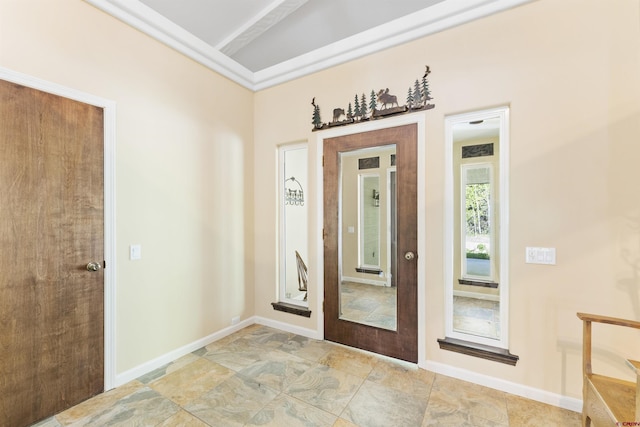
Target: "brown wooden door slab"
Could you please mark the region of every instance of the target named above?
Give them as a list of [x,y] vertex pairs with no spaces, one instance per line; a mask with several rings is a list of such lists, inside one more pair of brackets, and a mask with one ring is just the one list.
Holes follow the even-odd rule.
[[103,264],[103,109],[0,80],[0,426],[25,426],[52,415],[103,391],[104,366],[103,311],[104,277],[102,270],[88,272],[88,262]]
[[[323,148],[324,154],[324,239],[325,339],[412,362],[417,362],[417,261],[404,259],[405,252],[413,252],[417,258],[417,125],[406,125],[391,128],[325,139]],[[396,158],[397,248],[397,330],[385,329],[341,319],[340,312],[339,234],[340,182],[340,153],[371,147],[391,145],[396,144]]]

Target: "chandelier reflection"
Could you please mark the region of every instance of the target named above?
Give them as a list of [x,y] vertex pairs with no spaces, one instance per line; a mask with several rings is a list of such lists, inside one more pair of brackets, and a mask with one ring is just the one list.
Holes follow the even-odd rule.
[[[304,206],[304,196],[302,186],[299,181],[296,180],[294,176],[285,180],[285,205]],[[294,188],[296,183],[299,188]]]

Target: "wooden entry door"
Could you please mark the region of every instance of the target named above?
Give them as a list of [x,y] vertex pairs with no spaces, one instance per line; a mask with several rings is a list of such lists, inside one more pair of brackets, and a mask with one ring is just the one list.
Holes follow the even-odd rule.
[[[324,139],[324,239],[325,339],[412,362],[417,362],[417,189],[417,125],[413,124],[374,131]],[[340,291],[346,276],[357,275],[352,267],[342,266],[348,233],[357,234],[359,226],[343,221],[342,199],[349,196],[341,194],[348,190],[340,183],[346,174],[340,165],[349,153],[364,151],[364,166],[372,158],[366,158],[367,149],[395,146],[395,170],[393,174],[395,183],[395,234],[396,247],[395,266],[396,276],[391,286],[395,286],[396,296],[395,308],[397,323],[393,328],[381,327],[350,319],[344,315],[346,301],[341,302],[345,295]],[[356,270],[361,273],[374,273],[373,278],[386,276],[388,270],[386,262],[379,265],[379,271],[368,266]],[[378,195],[382,200],[384,190],[380,188]],[[382,233],[393,226],[381,227]],[[378,201],[380,209],[384,209],[382,201]],[[374,280],[361,279],[365,284]],[[372,176],[365,171],[361,176]],[[383,174],[381,165],[378,173]],[[368,190],[363,197],[369,197]]]
[[104,390],[104,303],[103,125],[103,109],[12,83],[0,80],[0,426],[25,426],[64,410]]

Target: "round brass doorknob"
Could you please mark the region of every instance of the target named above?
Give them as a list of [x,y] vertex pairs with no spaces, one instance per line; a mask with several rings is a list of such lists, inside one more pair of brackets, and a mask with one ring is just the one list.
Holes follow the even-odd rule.
[[100,270],[101,266],[99,263],[95,262],[89,262],[86,267],[87,270],[90,271],[94,272]]
[[415,259],[415,254],[413,252],[409,251],[405,253],[404,256],[406,260],[410,261],[414,259]]

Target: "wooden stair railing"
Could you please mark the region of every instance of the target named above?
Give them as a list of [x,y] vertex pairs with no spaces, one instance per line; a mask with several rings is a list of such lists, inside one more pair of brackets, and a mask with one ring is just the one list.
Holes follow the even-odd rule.
[[627,359],[627,363],[636,374],[636,383],[593,373],[591,360],[592,340],[592,322],[640,329],[640,322],[591,314],[577,313],[578,318],[583,321],[583,399],[582,422],[583,427],[590,427],[592,420],[597,427],[631,425],[640,425],[640,362]]

